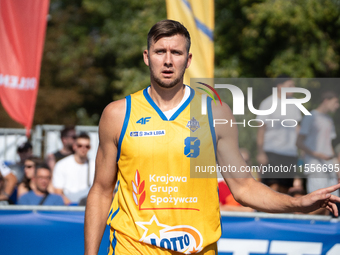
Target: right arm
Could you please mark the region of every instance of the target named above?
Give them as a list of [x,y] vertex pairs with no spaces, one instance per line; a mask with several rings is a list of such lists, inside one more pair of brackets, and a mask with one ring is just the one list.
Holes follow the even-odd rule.
[[298,148],[303,151],[307,154],[311,155],[313,157],[317,158],[321,160],[329,160],[333,158],[335,156],[328,156],[324,154],[313,151],[310,149],[305,145],[306,135],[299,134],[298,138],[297,139],[296,144],[297,148]]
[[47,157],[46,161],[52,172],[53,172],[54,166],[55,168],[56,160],[54,154],[49,154]]
[[114,187],[117,180],[117,163],[116,161],[119,137],[120,135],[124,120],[125,112],[125,99],[110,103],[104,110],[99,125],[99,145],[96,158],[96,166],[94,182],[89,193],[86,206],[85,217],[85,255],[96,255],[98,252],[103,234],[105,230],[107,217],[112,200]]

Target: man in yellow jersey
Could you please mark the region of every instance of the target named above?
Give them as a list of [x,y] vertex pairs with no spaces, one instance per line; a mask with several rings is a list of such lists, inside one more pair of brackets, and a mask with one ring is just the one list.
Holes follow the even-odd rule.
[[[215,155],[220,166],[232,165],[239,169],[246,165],[239,151],[236,126],[218,125],[215,129],[211,124],[212,114],[215,119],[233,119],[232,113],[228,105],[216,106],[211,103],[211,98],[207,100],[208,115],[192,117],[189,110],[201,101],[201,95],[183,84],[183,75],[193,59],[190,50],[190,36],[185,27],[176,21],[166,20],[157,23],[152,27],[148,35],[148,49],[144,51],[144,61],[149,68],[151,85],[147,88],[118,101],[110,103],[104,110],[99,125],[99,146],[97,154],[95,180],[88,197],[85,218],[85,255],[97,254],[107,221],[111,228],[109,254],[217,254],[217,241],[222,233],[219,221],[219,204],[216,178],[190,178],[190,161],[212,165],[216,164]],[[340,202],[339,198],[329,194],[340,188],[340,184],[320,190],[299,198],[294,198],[276,192],[256,181],[247,173],[242,174],[224,173],[224,177],[236,201],[243,205],[254,208],[260,211],[275,213],[300,212],[311,212],[323,206],[338,215],[335,202]],[[116,183],[118,187],[113,202],[112,195]]]

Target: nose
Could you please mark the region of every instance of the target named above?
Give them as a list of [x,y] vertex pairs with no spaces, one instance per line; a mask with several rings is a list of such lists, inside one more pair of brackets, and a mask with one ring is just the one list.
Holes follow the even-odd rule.
[[169,67],[173,66],[172,65],[172,59],[171,52],[169,51],[167,51],[165,55],[164,66]]

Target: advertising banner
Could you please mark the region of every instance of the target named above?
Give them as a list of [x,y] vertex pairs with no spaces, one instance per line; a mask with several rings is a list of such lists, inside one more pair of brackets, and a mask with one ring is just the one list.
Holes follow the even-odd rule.
[[0,100],[3,106],[12,119],[25,126],[28,134],[33,121],[35,107],[39,84],[40,69],[46,28],[49,0],[0,0]]
[[[222,236],[218,243],[219,254],[226,255],[252,255],[256,254],[293,255],[340,255],[340,222],[336,220],[329,220],[326,216],[324,220],[316,220],[305,215],[291,219],[295,215],[280,215],[276,218],[266,218],[260,215],[267,215],[253,213],[246,217],[242,216],[222,216],[221,220],[222,228]],[[84,236],[83,232],[84,222],[84,212],[50,211],[43,212],[23,211],[0,211],[0,225],[1,255],[13,255],[25,253],[27,255],[64,254],[62,255],[84,254]],[[107,248],[109,244],[109,227],[107,227],[101,243],[99,254],[107,254]]]

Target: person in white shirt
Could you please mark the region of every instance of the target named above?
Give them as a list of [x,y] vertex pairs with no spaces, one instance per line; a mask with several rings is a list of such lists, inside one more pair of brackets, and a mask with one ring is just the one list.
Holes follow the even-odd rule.
[[[261,127],[259,127],[257,135],[257,147],[258,151],[257,158],[258,163],[262,165],[279,166],[296,166],[298,158],[298,153],[296,145],[297,132],[297,127],[285,127],[280,123],[286,119],[292,119],[299,123],[302,117],[300,110],[295,105],[287,104],[287,115],[281,115],[281,88],[295,87],[295,84],[291,77],[284,75],[280,75],[275,80],[277,91],[278,101],[276,111],[269,115],[260,115],[256,117],[266,123]],[[267,173],[261,176],[262,182],[276,191],[287,194],[289,189],[293,184],[294,176],[282,176],[286,173]],[[267,110],[271,108],[273,100],[273,96],[271,96],[262,101],[260,106],[260,110]],[[286,93],[287,98],[292,97],[294,93]],[[274,119],[278,121],[267,122],[266,119]]]
[[55,189],[55,193],[63,196],[65,204],[78,204],[80,200],[87,196],[89,190],[92,185],[94,177],[95,165],[94,161],[88,159],[87,155],[90,148],[90,137],[85,133],[81,133],[76,139],[75,143],[73,147],[74,153],[57,162],[54,169],[52,182]]
[[[335,92],[327,91],[321,95],[321,103],[315,110],[311,111],[312,115],[306,116],[302,120],[300,132],[296,143],[299,148],[305,152],[305,156],[304,160],[305,166],[305,173],[308,177],[307,182],[307,192],[310,193],[320,188],[340,182],[340,175],[336,173],[335,166],[339,166],[339,163],[336,157],[332,144],[332,140],[336,138],[336,135],[334,123],[329,113],[334,113],[339,107],[339,101],[338,96]],[[334,191],[333,195],[339,195],[338,191]]]
[[3,201],[4,201],[6,204],[14,190],[17,183],[17,179],[10,168],[6,166],[4,162],[0,160],[0,202]]

